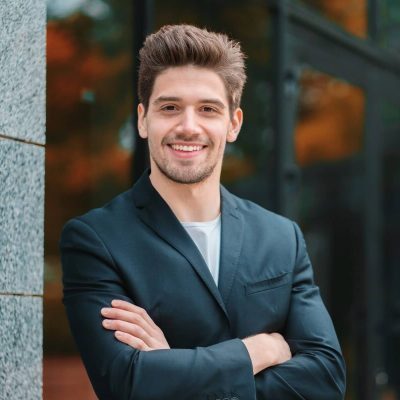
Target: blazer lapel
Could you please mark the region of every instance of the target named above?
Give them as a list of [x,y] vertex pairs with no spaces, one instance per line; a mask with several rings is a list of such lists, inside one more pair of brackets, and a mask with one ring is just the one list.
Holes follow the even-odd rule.
[[152,185],[148,176],[148,172],[146,172],[135,185],[133,189],[133,198],[141,220],[155,232],[159,236],[168,243],[185,257],[197,273],[219,305],[228,318],[226,309],[220,293],[204,260],[196,245],[194,243],[168,205],[162,198]]
[[233,196],[226,189],[221,186],[222,212],[222,223],[221,242],[220,263],[219,284],[218,286],[225,305],[228,305],[229,297],[239,264],[238,262],[240,257],[243,243],[244,227],[244,223],[242,215],[237,209]]

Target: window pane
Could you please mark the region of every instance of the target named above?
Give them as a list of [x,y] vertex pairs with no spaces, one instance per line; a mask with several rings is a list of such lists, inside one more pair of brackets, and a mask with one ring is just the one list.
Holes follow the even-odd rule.
[[298,120],[295,135],[296,155],[298,163],[303,166],[307,166],[324,162],[344,160],[360,152],[362,146],[364,117],[365,96],[362,90],[344,81],[310,69],[304,69],[301,75]]
[[381,23],[380,21],[381,29],[381,39],[383,46],[393,49],[400,52],[400,2],[397,0],[385,0],[381,2]]
[[131,120],[132,100],[131,82],[133,70],[131,52],[132,11],[128,4],[119,1],[87,0],[67,1],[48,1],[47,54],[48,58],[47,105],[46,186],[45,247],[44,348],[45,357],[44,370],[44,399],[94,398],[70,335],[61,300],[61,272],[58,250],[58,242],[63,224],[69,219],[105,202],[130,186],[131,166],[133,149]]
[[298,3],[307,5],[307,6],[311,7],[319,12],[328,19],[336,23],[349,32],[355,35],[363,38],[367,37],[368,28],[367,5],[367,0],[292,0]]
[[364,265],[363,258],[364,237],[363,232],[363,152],[362,148],[365,105],[365,94],[361,89],[336,78],[311,69],[304,69],[300,78],[299,106],[295,134],[295,145],[297,162],[301,169],[301,186],[297,198],[292,200],[298,205],[297,218],[304,232],[310,257],[314,267],[316,282],[320,287],[322,296],[334,322],[347,364],[348,382],[347,399],[354,399],[357,390],[359,369],[364,362],[363,335],[360,331],[363,302],[362,289],[363,285],[362,278]]

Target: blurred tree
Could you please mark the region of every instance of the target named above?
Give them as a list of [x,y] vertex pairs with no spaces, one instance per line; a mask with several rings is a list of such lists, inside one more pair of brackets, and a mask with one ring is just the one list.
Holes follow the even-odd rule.
[[49,5],[47,39],[48,72],[47,77],[47,122],[45,240],[45,353],[61,354],[74,351],[61,303],[61,272],[58,254],[58,243],[62,227],[67,220],[105,202],[115,194],[124,190],[130,186],[133,145],[125,140],[133,131],[129,129],[132,110],[132,83],[133,61],[131,52],[132,46],[132,5],[113,0],[106,3],[100,0],[77,0],[73,2],[54,1]]
[[295,133],[296,156],[299,164],[303,166],[323,161],[334,161],[349,157],[361,151],[362,145],[364,122],[365,95],[362,90],[345,82],[312,70],[305,70],[300,78],[299,118]]
[[46,206],[47,218],[53,222],[46,226],[47,245],[46,250],[47,254],[57,254],[56,247],[61,226],[68,218],[104,201],[102,186],[106,186],[109,196],[126,188],[130,183],[129,178],[132,149],[125,149],[120,142],[120,134],[132,112],[132,75],[131,36],[130,27],[127,21],[127,6],[122,13],[120,2],[114,1],[116,5],[103,19],[97,20],[81,13],[75,13],[64,19],[49,21],[48,26],[47,137],[46,176],[47,202]]
[[355,35],[363,38],[367,37],[368,30],[367,27],[368,19],[367,12],[368,0],[295,0],[312,7],[319,11],[329,19],[335,22],[349,32]]

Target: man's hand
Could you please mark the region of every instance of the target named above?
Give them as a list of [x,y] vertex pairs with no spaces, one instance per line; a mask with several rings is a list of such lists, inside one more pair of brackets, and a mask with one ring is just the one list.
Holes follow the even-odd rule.
[[254,375],[267,368],[275,365],[283,363],[291,359],[292,357],[290,349],[287,343],[279,333],[274,333],[268,334],[264,333],[246,338],[242,340],[248,351],[252,362]]
[[107,318],[103,320],[103,327],[107,329],[115,331],[115,337],[120,341],[136,349],[143,351],[150,351],[160,349],[171,349],[162,331],[153,321],[144,309],[122,300],[113,300],[111,304],[113,308],[103,308],[101,311],[102,316]]

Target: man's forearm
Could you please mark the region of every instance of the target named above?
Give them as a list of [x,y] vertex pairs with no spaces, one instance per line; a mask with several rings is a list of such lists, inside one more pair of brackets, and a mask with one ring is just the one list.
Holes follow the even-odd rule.
[[272,366],[280,364],[291,359],[292,355],[289,347],[287,343],[281,335],[277,333],[267,334],[263,333],[254,336],[248,337],[242,340],[248,351],[253,367],[253,374],[255,375],[261,371]]
[[[113,300],[110,308],[104,308],[101,310],[102,316],[107,318],[103,320],[103,327],[109,330],[114,330],[116,338],[120,341],[138,350],[147,351],[170,348],[161,329],[157,326],[144,309],[125,301],[117,300]],[[285,362],[291,358],[291,354],[290,349],[287,343],[281,335],[277,333],[268,334],[264,333],[242,339],[250,358],[254,375],[267,368]]]

